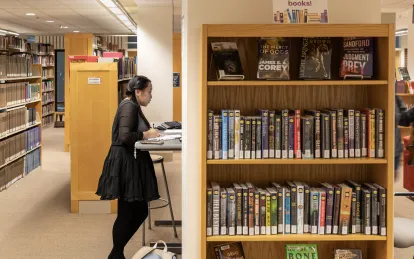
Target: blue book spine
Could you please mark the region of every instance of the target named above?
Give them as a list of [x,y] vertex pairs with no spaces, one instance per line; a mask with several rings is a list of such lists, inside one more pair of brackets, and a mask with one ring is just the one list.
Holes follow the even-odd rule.
[[226,110],[222,110],[222,150],[223,154],[222,159],[228,159],[228,111]]
[[291,232],[291,202],[290,191],[287,187],[286,189],[285,202],[285,234],[290,234]]

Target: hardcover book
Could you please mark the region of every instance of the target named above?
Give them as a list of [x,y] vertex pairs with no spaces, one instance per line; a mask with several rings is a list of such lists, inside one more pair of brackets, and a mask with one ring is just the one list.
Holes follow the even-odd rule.
[[217,69],[217,76],[218,80],[243,80],[244,76],[239,54],[237,44],[234,42],[212,42],[211,44],[213,52],[214,61]]
[[362,259],[362,253],[360,249],[335,249],[334,254],[334,259]]
[[245,257],[242,244],[241,242],[235,242],[231,243],[223,244],[216,246],[214,248],[216,259],[245,259]]
[[371,78],[373,75],[373,57],[374,47],[373,49],[374,42],[374,38],[358,37],[345,37],[343,39],[341,51],[342,53],[340,67],[340,77],[345,79],[350,78]]
[[289,71],[289,58],[290,40],[287,38],[260,38],[258,41],[258,60],[257,77],[258,79],[281,80],[290,80]]
[[310,38],[304,37],[302,40],[301,52],[300,59],[299,78],[304,79],[331,79],[331,61],[332,51],[331,38],[327,37],[322,37]]
[[286,248],[286,257],[287,259],[300,258],[307,258],[318,259],[318,254],[317,245],[315,244],[287,244],[285,248]]

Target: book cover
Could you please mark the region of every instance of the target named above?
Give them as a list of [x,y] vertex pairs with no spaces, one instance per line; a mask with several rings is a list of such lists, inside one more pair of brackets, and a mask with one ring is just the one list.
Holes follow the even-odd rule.
[[331,79],[331,61],[332,51],[331,38],[327,37],[319,37],[313,38],[303,37],[302,42],[300,59],[299,78],[302,79]]
[[334,252],[334,259],[362,259],[362,251],[359,249],[335,249]]
[[216,255],[216,259],[246,259],[245,256],[242,244],[241,242],[234,242],[232,243],[227,243],[219,245],[214,247],[214,250]]
[[286,258],[288,259],[305,258],[318,259],[318,254],[317,245],[315,244],[286,244]]
[[289,60],[290,38],[281,38],[274,37],[276,38],[260,38],[258,41],[258,58],[257,77],[258,79],[279,80],[290,80],[289,71]]
[[370,37],[345,37],[342,38],[340,71],[340,77],[345,79],[350,78],[350,79],[361,78],[369,78],[373,77],[373,67],[374,59],[373,61],[374,51],[374,38]]
[[243,70],[238,49],[237,43],[233,42],[212,42],[211,45],[212,46],[214,62],[217,70],[217,80],[243,80],[244,78]]

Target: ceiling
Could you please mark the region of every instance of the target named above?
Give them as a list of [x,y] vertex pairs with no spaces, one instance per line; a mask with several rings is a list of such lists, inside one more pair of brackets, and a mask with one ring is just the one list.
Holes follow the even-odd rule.
[[[57,35],[75,31],[104,34],[130,34],[130,31],[119,21],[97,0],[0,0],[0,28],[17,32],[21,34],[26,34],[41,35],[48,34]],[[26,16],[25,13],[35,13],[35,16]],[[61,25],[69,27],[66,29],[60,29]],[[55,23],[46,23],[51,19]]]

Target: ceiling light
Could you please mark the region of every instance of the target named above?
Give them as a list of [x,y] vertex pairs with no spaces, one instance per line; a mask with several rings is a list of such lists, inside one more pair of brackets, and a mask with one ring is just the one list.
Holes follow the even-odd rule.
[[79,31],[75,30],[76,31],[72,31],[75,33],[79,33]]
[[49,23],[53,23],[55,21],[50,20],[45,22]]
[[9,34],[18,36],[19,34],[15,32],[4,30],[0,29],[0,33]]
[[69,27],[67,26],[62,26],[61,24],[60,28],[63,29],[61,28],[66,29]]
[[131,30],[131,32],[136,33],[136,25],[135,23],[123,7],[118,1],[114,0],[100,0],[101,3],[119,19],[125,26],[127,28]]
[[27,13],[24,15],[29,16],[35,16],[35,14],[33,13]]

